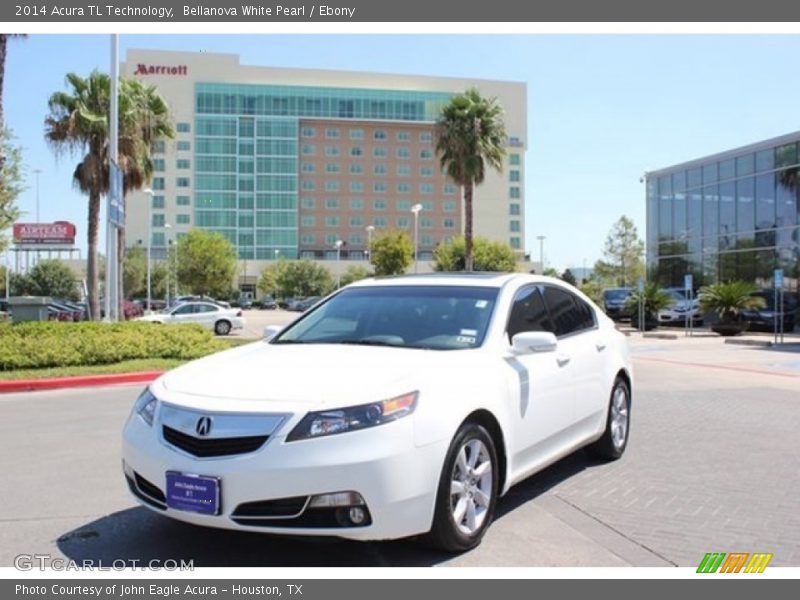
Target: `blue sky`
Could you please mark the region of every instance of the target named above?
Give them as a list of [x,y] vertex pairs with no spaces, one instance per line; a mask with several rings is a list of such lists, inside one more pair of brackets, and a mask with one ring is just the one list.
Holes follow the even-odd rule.
[[[121,57],[129,47],[239,53],[243,63],[269,66],[346,69],[524,81],[528,84],[527,249],[538,260],[537,235],[546,235],[545,252],[547,262],[560,268],[593,263],[601,254],[603,242],[613,222],[623,214],[632,216],[644,238],[644,186],[638,182],[643,172],[800,129],[800,80],[792,69],[800,46],[798,35],[526,35],[492,36],[460,35],[218,35],[125,35],[120,37]],[[63,88],[67,71],[85,75],[94,68],[109,69],[108,35],[36,35],[9,43],[5,87],[6,120],[18,137],[29,173],[29,187],[18,202],[27,219],[35,219],[34,167],[40,169],[41,220],[72,220],[78,227],[79,244],[85,249],[86,199],[71,187],[75,157],[55,157],[42,138],[49,94]]]

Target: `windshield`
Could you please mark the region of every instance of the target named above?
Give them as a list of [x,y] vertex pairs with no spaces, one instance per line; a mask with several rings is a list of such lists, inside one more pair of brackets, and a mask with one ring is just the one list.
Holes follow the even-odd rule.
[[604,296],[605,300],[618,301],[624,301],[631,294],[631,290],[627,289],[610,289],[604,291]]
[[445,350],[476,348],[483,343],[498,292],[498,288],[446,286],[415,286],[358,287],[346,289],[311,311],[272,341],[276,344],[308,343],[350,344]]

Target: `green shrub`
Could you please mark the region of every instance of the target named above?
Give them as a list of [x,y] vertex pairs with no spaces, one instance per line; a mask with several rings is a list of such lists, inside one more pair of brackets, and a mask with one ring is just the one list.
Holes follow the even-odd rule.
[[30,368],[49,368],[70,366],[107,364],[136,359],[189,359],[198,358],[225,349],[229,346],[198,325],[161,325],[132,322],[110,324],[91,322],[32,322],[18,324],[0,323],[0,371]]

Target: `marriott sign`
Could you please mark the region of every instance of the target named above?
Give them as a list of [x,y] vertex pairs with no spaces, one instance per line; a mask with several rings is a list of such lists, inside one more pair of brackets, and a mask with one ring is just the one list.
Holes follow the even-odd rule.
[[139,63],[138,62],[134,75],[170,75],[183,76],[187,75],[187,66],[185,65],[172,66],[158,65],[150,65]]

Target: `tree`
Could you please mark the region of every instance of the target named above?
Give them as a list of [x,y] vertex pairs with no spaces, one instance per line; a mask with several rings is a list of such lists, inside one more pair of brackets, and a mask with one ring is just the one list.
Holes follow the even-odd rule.
[[383,276],[404,274],[413,261],[413,243],[407,232],[401,231],[387,231],[373,241],[370,256],[370,263],[374,266],[376,275]]
[[[5,67],[7,51],[7,42],[9,37],[25,37],[24,35],[16,34],[0,34],[0,132],[5,131],[4,110],[4,85]],[[5,146],[0,146],[0,171],[2,171],[7,157]]]
[[574,286],[577,286],[577,280],[574,275],[570,269],[566,269],[561,275],[560,278],[567,283]]
[[356,281],[368,278],[373,276],[373,273],[365,267],[358,265],[352,265],[347,267],[347,268],[340,278],[340,282],[341,286],[345,286]]
[[146,294],[147,255],[143,247],[135,247],[128,250],[124,256],[122,273],[123,281],[123,288],[126,292],[126,297],[132,298],[138,295]]
[[560,277],[559,273],[557,269],[553,267],[548,267],[541,273],[545,276],[549,277],[558,278]]
[[[513,249],[507,244],[482,237],[476,237],[473,244],[474,258],[473,266],[475,271],[509,272],[515,271],[517,267],[516,255]],[[466,257],[465,259],[466,243],[464,236],[458,236],[446,242],[439,244],[434,252],[434,271],[465,271]]]
[[54,259],[39,261],[30,271],[27,276],[29,283],[23,284],[28,287],[26,293],[37,296],[47,296],[75,301],[78,300],[78,291],[75,274],[63,261]]
[[259,279],[258,288],[267,293],[274,293],[276,297],[318,296],[327,294],[333,289],[334,285],[331,275],[328,269],[310,260],[288,260],[282,259],[263,270]]
[[487,99],[482,97],[476,89],[472,88],[462,94],[454,96],[444,108],[436,124],[436,149],[442,168],[450,178],[463,188],[465,215],[464,231],[465,243],[465,271],[473,271],[473,189],[484,181],[487,166],[501,172],[505,152],[506,132],[502,117],[502,109],[495,98]]
[[221,234],[200,229],[194,229],[179,239],[177,245],[177,277],[181,287],[193,294],[215,296],[228,294],[237,270],[237,262],[235,249],[229,240]]
[[644,276],[645,270],[643,259],[644,249],[644,243],[639,239],[637,229],[631,219],[623,215],[613,226],[606,239],[604,250],[604,259],[596,262],[594,268],[596,274],[602,280],[612,281],[621,287],[631,287],[639,278]]
[[12,143],[13,135],[7,130],[0,130],[0,148],[5,160],[0,167],[0,251],[5,250],[7,243],[5,237],[1,235],[19,218],[20,212],[16,205],[16,200],[24,188],[23,184],[21,150]]

